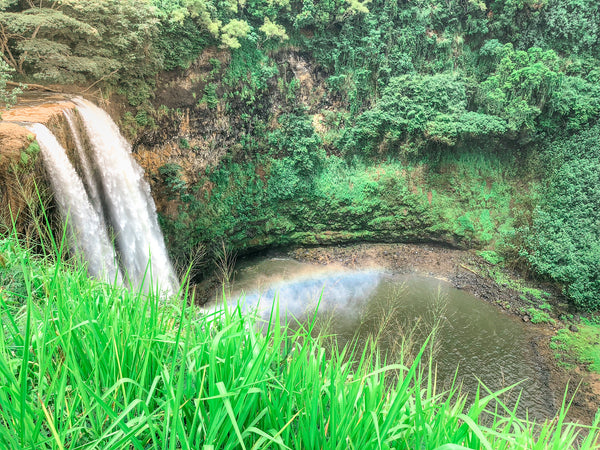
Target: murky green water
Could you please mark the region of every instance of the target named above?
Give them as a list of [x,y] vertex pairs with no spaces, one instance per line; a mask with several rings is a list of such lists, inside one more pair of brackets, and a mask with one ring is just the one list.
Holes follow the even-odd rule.
[[466,392],[475,393],[479,380],[494,391],[521,381],[519,387],[502,398],[512,405],[522,389],[519,411],[523,416],[527,407],[531,416],[541,419],[554,415],[551,397],[544,383],[544,370],[535,365],[526,328],[520,321],[503,313],[496,308],[441,280],[426,277],[393,275],[380,270],[350,271],[328,266],[310,265],[287,259],[264,259],[240,265],[236,272],[232,290],[234,298],[242,297],[247,308],[257,308],[266,316],[270,310],[274,297],[278,296],[280,309],[301,319],[319,306],[319,325],[342,343],[354,338],[364,343],[369,337],[377,336],[379,348],[386,351],[389,359],[397,358],[402,345],[415,355],[425,338],[436,327],[434,360],[438,370],[438,384],[448,387],[456,373]]

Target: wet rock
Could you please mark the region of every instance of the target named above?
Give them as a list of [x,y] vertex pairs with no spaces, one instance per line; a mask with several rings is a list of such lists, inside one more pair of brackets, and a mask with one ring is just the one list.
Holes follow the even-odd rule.
[[523,322],[530,322],[530,317],[528,315],[524,315],[522,318]]

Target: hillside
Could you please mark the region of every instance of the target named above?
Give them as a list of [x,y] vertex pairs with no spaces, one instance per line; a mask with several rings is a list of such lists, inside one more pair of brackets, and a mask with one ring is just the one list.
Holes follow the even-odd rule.
[[345,243],[353,241],[426,242],[483,250],[494,259],[528,269],[537,276],[564,284],[566,293],[581,309],[597,310],[600,291],[597,206],[599,85],[598,56],[598,6],[574,0],[483,0],[392,2],[335,1],[320,3],[290,1],[216,4],[209,0],[129,1],[117,2],[93,0],[33,3],[9,1],[2,5],[3,80],[10,75],[17,81],[59,85],[60,90],[99,98],[120,122],[150,180],[172,254],[183,259],[199,246],[210,249],[222,243],[240,253],[276,246]]

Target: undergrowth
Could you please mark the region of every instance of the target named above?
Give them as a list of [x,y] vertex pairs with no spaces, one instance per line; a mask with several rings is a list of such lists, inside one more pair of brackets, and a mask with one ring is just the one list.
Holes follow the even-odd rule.
[[600,373],[600,351],[597,349],[600,344],[600,324],[595,324],[591,322],[584,322],[578,326],[578,331],[574,332],[567,328],[562,329],[557,332],[557,335],[552,338],[551,348],[555,351],[555,356],[562,364],[570,367],[576,364],[582,364],[587,366],[590,371]]
[[0,447],[14,449],[220,449],[246,448],[367,449],[535,449],[598,448],[600,414],[591,429],[565,423],[566,403],[556,417],[538,425],[521,419],[500,401],[503,391],[489,393],[483,388],[469,405],[457,386],[446,392],[437,391],[431,361],[421,361],[424,347],[410,367],[380,358],[373,344],[358,354],[348,347],[324,351],[320,337],[311,337],[313,322],[292,329],[280,321],[276,306],[271,320],[259,327],[256,319],[234,307],[210,313],[191,306],[185,289],[175,298],[165,299],[154,293],[133,292],[88,279],[84,268],[76,269],[56,257],[45,260],[34,258],[12,238],[0,240],[0,277]]
[[[191,242],[202,242],[209,248],[213,242],[223,239],[238,251],[266,246],[309,245],[353,242],[439,241],[466,247],[493,249],[504,248],[514,235],[515,216],[519,214],[512,205],[518,197],[515,174],[503,174],[501,160],[491,155],[468,154],[445,156],[442,166],[432,168],[426,159],[410,162],[391,159],[375,163],[358,158],[349,161],[334,155],[318,156],[316,138],[307,131],[302,144],[291,152],[293,138],[284,141],[281,152],[288,148],[290,155],[280,159],[261,154],[244,163],[223,162],[217,167],[206,169],[210,187],[186,184],[180,166],[167,164],[158,169],[170,199],[180,202],[178,216],[161,216],[161,223],[174,253],[187,253]],[[288,118],[291,128],[303,129],[298,122]]]

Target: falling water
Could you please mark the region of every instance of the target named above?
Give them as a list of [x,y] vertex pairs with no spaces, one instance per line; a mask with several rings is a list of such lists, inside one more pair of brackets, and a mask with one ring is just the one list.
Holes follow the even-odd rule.
[[132,285],[148,287],[150,282],[159,285],[161,289],[175,293],[178,282],[170,262],[161,232],[157,220],[155,205],[150,192],[150,188],[143,176],[143,171],[131,156],[131,147],[107,113],[84,99],[73,99],[85,127],[91,147],[92,163],[97,170],[107,216],[114,231],[121,261]]
[[[113,121],[103,110],[82,99],[73,99],[78,108],[79,118],[70,110],[64,113],[75,144],[76,168],[70,161],[65,150],[50,131],[44,125],[38,124],[27,125],[36,135],[61,214],[67,219],[67,230],[72,250],[87,261],[89,275],[103,279],[122,281],[125,277],[130,286],[147,290],[156,286],[164,293],[177,293],[178,281],[168,257],[162,234],[158,225],[156,211],[148,183],[144,179],[142,170],[131,155],[131,148]],[[114,238],[117,249],[112,245],[110,237]],[[80,117],[83,128],[76,126]]]
[[28,125],[29,129],[35,133],[40,147],[43,160],[50,177],[50,181],[61,213],[67,220],[67,230],[70,242],[75,253],[81,256],[88,261],[88,271],[92,276],[109,280],[120,279],[115,253],[108,236],[104,223],[90,202],[82,181],[69,160],[64,149],[59,143],[53,134],[43,124],[35,124]]
[[77,120],[72,110],[67,110],[63,112],[69,126],[75,145],[80,164],[82,169],[84,185],[88,194],[92,206],[97,213],[101,220],[106,224],[103,212],[101,199],[102,197],[99,187],[100,185],[94,175],[93,166],[88,152],[82,141],[81,137],[76,125]]

